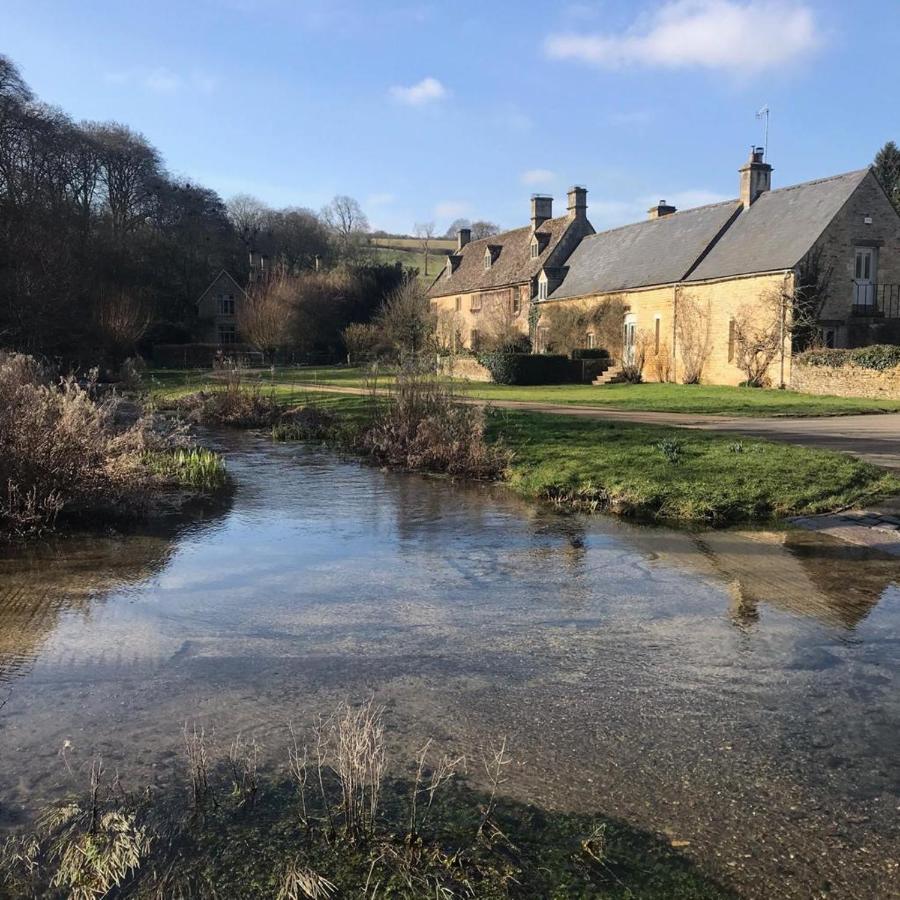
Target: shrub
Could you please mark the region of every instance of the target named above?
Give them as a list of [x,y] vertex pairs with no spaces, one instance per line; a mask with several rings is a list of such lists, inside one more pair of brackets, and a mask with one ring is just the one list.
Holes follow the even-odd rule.
[[271,427],[281,420],[282,412],[273,396],[263,395],[261,385],[244,386],[238,373],[233,371],[228,374],[224,389],[209,391],[200,391],[180,398],[175,402],[176,410],[192,424],[252,428]]
[[396,468],[437,472],[466,477],[495,479],[501,477],[509,462],[510,456],[501,446],[488,443],[485,436],[486,417],[483,407],[458,403],[448,385],[415,375],[401,375],[397,380],[387,403],[375,407],[373,420],[359,431],[353,440],[355,448],[369,455],[382,464]]
[[603,348],[577,348],[572,351],[571,356],[572,360],[583,360],[606,359],[610,357],[609,351]]
[[56,517],[65,507],[88,506],[125,501],[142,494],[141,456],[147,440],[142,422],[123,429],[116,426],[117,401],[96,402],[92,399],[93,381],[82,387],[74,378],[63,379],[55,386],[49,374],[32,357],[0,353],[0,534],[30,534],[53,526]]
[[859,367],[882,371],[900,366],[900,346],[894,345],[872,345],[864,347],[851,349],[820,349],[807,351],[797,356],[795,361],[801,364],[818,367],[839,368],[846,365],[854,365]]
[[493,382],[498,384],[523,385],[553,384],[570,382],[575,380],[569,358],[561,355],[509,353],[494,352],[477,354],[477,360],[490,371]]

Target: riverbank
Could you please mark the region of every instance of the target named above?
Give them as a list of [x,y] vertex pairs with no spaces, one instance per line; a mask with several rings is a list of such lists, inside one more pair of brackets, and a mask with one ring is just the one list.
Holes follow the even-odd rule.
[[[900,477],[848,455],[729,434],[711,434],[670,427],[605,421],[502,409],[487,409],[485,442],[510,454],[502,480],[522,495],[575,507],[652,520],[720,525],[826,513],[876,501],[900,492]],[[317,436],[359,450],[362,443],[354,438],[389,401],[391,396],[329,393],[325,391],[262,385],[254,387],[281,409],[309,408],[327,411],[335,425]],[[157,402],[169,405],[191,402],[180,384],[154,391]],[[453,471],[425,462],[400,467],[443,472]],[[210,379],[203,383],[206,391],[222,390]]]

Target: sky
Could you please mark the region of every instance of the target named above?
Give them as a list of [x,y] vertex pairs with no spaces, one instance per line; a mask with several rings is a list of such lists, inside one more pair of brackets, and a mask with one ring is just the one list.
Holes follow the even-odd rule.
[[121,121],[143,134],[161,151],[170,170],[228,196],[247,192],[274,206],[321,207],[338,193],[358,199],[373,227],[406,234],[419,222],[434,221],[440,233],[457,217],[485,218],[510,228],[527,223],[531,193],[550,193],[562,213],[568,185],[587,186],[590,218],[597,230],[637,220],[661,198],[682,209],[737,196],[739,167],[764,134],[757,110],[770,107],[769,156],[774,188],[864,167],[888,138],[900,141],[897,59],[900,46],[900,0],[582,0],[471,0],[452,4],[415,0],[95,0],[0,0],[0,52],[11,57],[40,98],[81,119]]

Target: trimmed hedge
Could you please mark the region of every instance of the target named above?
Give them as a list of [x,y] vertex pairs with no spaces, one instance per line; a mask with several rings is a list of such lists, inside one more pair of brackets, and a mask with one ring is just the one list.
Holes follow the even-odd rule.
[[900,346],[882,344],[850,349],[827,349],[806,351],[794,359],[798,363],[818,367],[840,368],[846,365],[854,365],[858,367],[882,371],[900,366]]
[[610,354],[608,350],[601,348],[579,348],[573,350],[571,356],[572,360],[587,360],[606,359],[610,358]]
[[513,385],[533,385],[567,383],[577,380],[570,359],[561,355],[488,352],[477,354],[477,360],[490,371],[494,383]]

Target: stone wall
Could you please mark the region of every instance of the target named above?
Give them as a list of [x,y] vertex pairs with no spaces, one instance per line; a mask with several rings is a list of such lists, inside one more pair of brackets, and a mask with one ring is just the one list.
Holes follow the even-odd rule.
[[795,362],[791,374],[790,387],[794,390],[810,394],[877,399],[900,399],[900,366],[883,371],[855,366],[851,364],[839,367],[821,366],[812,366]]
[[[780,313],[774,298],[792,287],[792,274],[780,272],[761,275],[741,276],[713,281],[632,290],[581,298],[540,302],[543,311],[557,304],[576,304],[584,308],[594,307],[614,299],[624,302],[646,351],[643,375],[645,381],[682,381],[685,368],[676,321],[680,304],[695,301],[705,317],[708,313],[709,352],[701,377],[703,384],[738,385],[748,377],[735,363],[735,349],[731,340],[732,320],[750,310],[759,317],[760,326],[765,325]],[[777,387],[781,374],[780,354],[769,367],[768,378]],[[790,340],[786,337],[784,356],[784,378],[789,380],[791,363]]]
[[475,382],[491,382],[491,375],[488,369],[475,358],[470,356],[452,356],[448,357],[440,357],[438,363],[438,374]]

